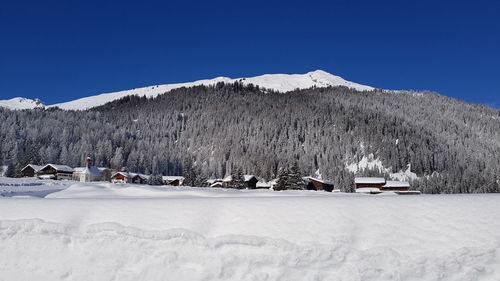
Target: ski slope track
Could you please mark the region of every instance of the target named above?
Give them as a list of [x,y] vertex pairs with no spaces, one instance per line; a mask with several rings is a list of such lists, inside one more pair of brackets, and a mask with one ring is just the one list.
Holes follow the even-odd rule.
[[[65,182],[65,187],[51,181],[47,188],[60,188],[48,195],[35,192],[45,187],[28,182],[3,184],[0,180],[0,190],[12,197],[0,198],[0,280],[227,280],[439,280],[500,280],[500,207],[498,194],[464,195],[431,195],[413,196],[348,194],[307,191],[238,190],[182,187],[129,185],[115,185],[108,183],[83,183]],[[31,186],[32,196],[26,195]],[[22,192],[22,197],[17,197],[16,192]]]
[[[247,78],[238,78],[234,79],[226,77],[218,77],[213,79],[201,80],[193,82],[172,84],[158,85],[117,92],[105,93],[99,95],[86,97],[68,102],[55,104],[47,107],[58,107],[65,110],[84,110],[105,104],[124,97],[132,95],[152,97],[162,94],[177,88],[204,85],[214,85],[220,82],[229,83],[240,82],[246,85],[251,84],[267,89],[270,89],[281,92],[286,92],[298,89],[303,89],[315,87],[343,86],[356,89],[362,91],[369,91],[375,88],[348,81],[344,79],[321,70],[318,70],[304,74],[269,74]],[[12,109],[27,109],[36,108],[36,102],[32,100],[20,98],[18,98],[7,101],[0,100],[0,105]]]

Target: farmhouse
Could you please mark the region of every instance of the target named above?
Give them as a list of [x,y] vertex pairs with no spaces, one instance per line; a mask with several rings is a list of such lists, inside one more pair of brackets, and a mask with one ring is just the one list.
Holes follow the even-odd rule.
[[132,179],[134,175],[131,174],[126,172],[117,172],[111,175],[111,182],[114,183],[132,183]]
[[334,184],[332,181],[320,179],[312,177],[304,177],[303,179],[306,186],[306,189],[311,190],[323,190],[325,191],[332,192],[334,188]]
[[165,185],[177,186],[181,186],[182,185],[185,178],[181,176],[162,176],[162,180]]
[[37,174],[38,177],[42,179],[48,179],[67,180],[71,180],[73,176],[74,169],[66,165],[51,164],[47,164],[41,168]]
[[147,183],[150,177],[149,175],[125,172],[117,172],[111,175],[111,182],[114,183],[128,183],[145,184]]
[[28,165],[21,169],[21,173],[22,177],[35,177],[40,170],[40,169],[44,167],[40,165],[28,164]]

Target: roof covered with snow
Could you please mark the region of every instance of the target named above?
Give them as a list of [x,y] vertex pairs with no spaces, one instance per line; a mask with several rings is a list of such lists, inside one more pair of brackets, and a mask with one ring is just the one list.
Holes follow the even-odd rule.
[[182,176],[162,176],[162,180],[166,182],[171,182],[176,180],[183,181],[185,178]]
[[44,166],[40,169],[44,169],[48,167],[51,167],[58,171],[67,172],[74,172],[74,169],[71,167],[66,165],[54,164],[48,164]]
[[379,193],[381,192],[379,188],[358,188],[354,191],[357,193]]
[[33,168],[33,170],[37,172],[38,171],[45,166],[39,165],[29,164],[27,165],[23,168],[21,169],[23,170],[29,167]]
[[253,175],[244,175],[244,180],[245,182],[249,181],[253,178],[258,179]]
[[387,181],[383,178],[377,177],[356,177],[354,180],[356,184],[385,184],[386,182]]
[[92,166],[88,168],[86,167],[78,167],[74,168],[74,172],[77,173],[84,173],[96,175],[99,175],[106,170],[110,170],[108,168]]
[[382,187],[387,188],[388,188],[395,187],[393,188],[400,187],[405,187],[409,188],[410,186],[409,182],[401,181],[387,181],[385,185]]
[[314,181],[329,185],[334,185],[334,182],[330,180],[316,178],[314,177],[309,176],[307,177],[302,178],[306,181]]

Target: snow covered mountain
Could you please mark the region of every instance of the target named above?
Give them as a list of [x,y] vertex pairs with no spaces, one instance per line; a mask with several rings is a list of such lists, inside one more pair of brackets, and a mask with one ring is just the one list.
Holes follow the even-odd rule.
[[39,99],[34,100],[20,97],[16,97],[8,100],[0,100],[0,107],[5,107],[11,109],[17,110],[26,109],[43,108],[45,107]]
[[[304,74],[269,74],[247,78],[237,78],[219,77],[212,79],[204,80],[200,80],[193,82],[159,85],[103,94],[78,99],[73,101],[55,104],[48,107],[58,107],[65,110],[83,110],[102,105],[121,98],[132,95],[154,97],[174,89],[184,87],[191,87],[201,85],[214,85],[219,82],[232,83],[239,81],[246,85],[253,84],[263,88],[270,89],[281,92],[285,92],[297,89],[303,89],[313,87],[344,86],[363,91],[369,91],[375,88],[348,81],[344,79],[321,70],[317,70]],[[28,103],[15,102],[10,107],[8,101],[0,101],[0,106],[16,109],[22,109],[33,108],[36,106],[27,107]],[[24,108],[19,104],[26,105]],[[23,99],[27,101],[31,100]]]

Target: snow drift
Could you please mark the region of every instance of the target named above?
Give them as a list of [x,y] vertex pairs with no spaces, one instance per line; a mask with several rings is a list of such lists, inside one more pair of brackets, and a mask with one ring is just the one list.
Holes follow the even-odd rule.
[[378,196],[301,191],[297,192],[243,191],[216,189],[132,186],[113,186],[106,184],[70,184],[70,188],[43,198],[0,198],[0,271],[2,280],[252,280],[500,280],[500,222],[497,217],[500,212],[499,195]]

